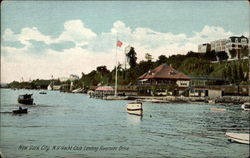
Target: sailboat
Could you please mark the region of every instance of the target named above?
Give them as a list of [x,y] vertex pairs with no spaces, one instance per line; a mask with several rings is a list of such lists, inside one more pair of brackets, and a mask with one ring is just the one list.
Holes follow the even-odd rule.
[[50,90],[48,91],[52,90],[51,84],[49,84],[47,88],[47,90]]
[[48,85],[47,90],[51,91],[52,89],[53,91],[53,75],[51,76],[52,80],[51,83]]

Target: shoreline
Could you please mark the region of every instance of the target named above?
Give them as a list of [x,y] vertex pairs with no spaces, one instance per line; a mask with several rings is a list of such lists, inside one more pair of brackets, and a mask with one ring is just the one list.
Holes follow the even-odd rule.
[[[117,96],[117,98],[113,97],[112,97],[109,99],[101,97],[92,97],[90,98],[109,100],[123,100],[140,101],[144,102],[163,103],[192,103],[197,102],[202,103],[221,104],[242,104],[248,102],[250,102],[250,96],[223,96],[215,98],[203,97],[194,97],[176,96]],[[85,94],[89,95],[86,93],[72,93],[75,94]],[[13,89],[7,88],[0,88],[3,89],[8,89],[12,90]]]
[[155,97],[151,96],[137,96],[135,100],[138,101],[150,101],[156,103],[190,103],[197,102],[215,104],[242,104],[248,102],[250,102],[250,96],[224,96],[216,98],[200,97],[192,97],[174,96],[173,96]]

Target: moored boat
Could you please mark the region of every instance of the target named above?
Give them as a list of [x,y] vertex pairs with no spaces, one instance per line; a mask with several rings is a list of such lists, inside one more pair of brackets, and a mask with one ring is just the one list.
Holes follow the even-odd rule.
[[241,107],[243,110],[248,111],[250,110],[250,103],[244,103]]
[[79,88],[71,91],[73,92],[71,93],[83,93],[84,89],[85,88]]
[[132,103],[128,103],[127,106],[127,111],[130,115],[131,114],[142,116],[143,112],[142,103],[140,102],[130,102]]
[[18,103],[22,104],[31,105],[33,104],[33,100],[32,95],[34,94],[26,94],[22,95],[19,95],[18,98]]
[[15,114],[23,114],[28,113],[28,109],[26,108],[24,109],[23,110],[20,106],[18,110],[13,110],[12,113]]
[[249,139],[249,133],[236,133],[226,132],[226,134],[225,134],[228,138],[230,141],[244,144],[250,144]]
[[40,91],[39,94],[48,94],[44,91]]

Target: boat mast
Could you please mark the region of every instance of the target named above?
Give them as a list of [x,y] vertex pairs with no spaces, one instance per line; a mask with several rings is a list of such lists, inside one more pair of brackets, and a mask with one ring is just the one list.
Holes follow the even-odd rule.
[[115,72],[116,70],[115,77],[115,92],[114,96],[117,96],[117,42],[118,38],[117,37],[117,32],[116,34],[116,60],[115,65],[116,63],[115,68],[116,68]]

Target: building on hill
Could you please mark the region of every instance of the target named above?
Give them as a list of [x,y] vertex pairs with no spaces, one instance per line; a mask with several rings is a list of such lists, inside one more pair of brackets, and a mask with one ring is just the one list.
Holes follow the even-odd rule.
[[[211,43],[206,43],[198,45],[198,52],[201,53],[205,53],[211,51],[219,52],[223,52],[223,51],[227,53],[230,58],[234,58],[236,57],[239,58],[239,50],[243,49],[248,48],[249,40],[248,38],[242,35],[243,36],[232,36],[227,39],[221,39],[213,41],[209,42]],[[230,55],[230,51],[233,51],[231,50],[235,50],[237,54],[235,57],[233,56]]]
[[200,53],[204,53],[212,51],[211,50],[211,44],[207,43],[202,44],[198,45],[198,52]]
[[[236,55],[235,56],[231,56],[231,55],[232,54],[228,53],[230,57],[230,58],[234,58],[238,59],[241,58],[241,54],[242,56],[241,51],[243,49],[248,49],[248,47],[249,41],[247,37],[243,36],[237,37],[239,36],[231,36],[227,41],[226,48],[226,52],[229,52],[234,50],[236,53]],[[247,57],[247,54],[246,55]]]
[[[139,91],[142,91],[139,93],[146,93],[150,94],[154,93],[151,91],[156,91],[158,90],[162,92],[167,92],[166,89],[173,92],[174,91],[180,91],[184,90],[188,87],[189,87],[190,78],[181,72],[179,72],[170,66],[166,65],[167,64],[163,64],[159,66],[152,70],[150,70],[142,75],[138,78],[138,87]],[[156,88],[156,87],[158,88],[153,90],[152,88]],[[174,92],[177,93],[179,93],[178,92]]]
[[217,52],[226,51],[226,45],[227,39],[218,39],[220,40],[212,41],[211,44],[211,51],[215,50],[213,51]]

